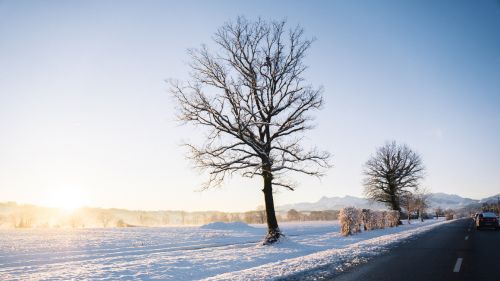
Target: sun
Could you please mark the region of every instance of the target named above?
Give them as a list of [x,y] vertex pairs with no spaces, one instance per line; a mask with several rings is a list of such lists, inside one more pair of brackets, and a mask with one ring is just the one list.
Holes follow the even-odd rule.
[[50,191],[44,201],[44,205],[49,207],[58,208],[67,211],[73,211],[84,206],[87,202],[87,198],[84,193],[82,189],[76,188],[71,188],[61,188],[55,189]]

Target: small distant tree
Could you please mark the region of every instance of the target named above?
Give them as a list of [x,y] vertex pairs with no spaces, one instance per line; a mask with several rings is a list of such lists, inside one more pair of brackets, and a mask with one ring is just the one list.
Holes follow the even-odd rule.
[[254,211],[248,211],[243,214],[243,221],[246,223],[251,224],[258,223],[258,218],[257,220],[256,212]]
[[294,209],[290,209],[287,213],[287,219],[290,221],[299,221],[301,217],[301,215],[298,211]]
[[112,219],[112,216],[108,213],[104,211],[99,214],[99,220],[104,228],[106,228],[109,224]]
[[257,211],[258,223],[260,224],[264,224],[266,221],[267,220],[266,216],[266,210],[264,206],[260,205],[258,205],[256,213]]
[[253,211],[249,211],[244,213],[244,221],[248,223],[257,224],[261,224],[265,223],[265,210],[260,209],[258,208],[257,210]]
[[242,219],[240,217],[239,213],[229,213],[228,215],[230,223],[231,222],[235,222],[242,221]]
[[146,212],[140,212],[138,215],[138,220],[141,226],[145,226],[147,223],[149,219],[149,217]]
[[180,211],[179,216],[180,214],[180,220],[182,225],[186,224],[186,217],[187,215],[185,211]]
[[225,213],[221,212],[217,214],[217,221],[225,222],[229,222],[230,221],[228,215]]
[[171,82],[172,92],[177,102],[179,111],[178,119],[207,129],[206,142],[200,145],[186,144],[190,151],[190,157],[198,168],[208,172],[210,178],[203,188],[218,186],[229,176],[239,174],[245,177],[262,176],[267,225],[268,229],[264,244],[271,244],[279,240],[281,234],[275,212],[273,194],[278,186],[294,191],[294,186],[284,174],[290,172],[294,172],[321,177],[323,168],[329,168],[329,154],[315,149],[305,149],[301,142],[305,132],[313,128],[310,122],[312,118],[310,113],[321,108],[323,101],[320,89],[306,84],[304,76],[307,67],[303,63],[307,51],[312,44],[312,40],[304,38],[304,30],[299,27],[287,29],[285,21],[275,22],[259,20],[252,22],[240,16],[235,22],[227,22],[215,33],[214,40],[218,51],[211,51],[206,47],[191,51],[191,80],[185,83]]
[[28,210],[27,211],[25,207],[18,212],[10,215],[10,217],[12,224],[14,228],[30,228],[33,226],[34,216],[32,211]]
[[439,217],[444,215],[443,209],[441,207],[437,207],[436,209],[435,207],[434,213],[435,211],[436,218],[440,218]]
[[426,188],[417,191],[415,195],[415,206],[417,210],[419,217],[422,222],[424,221],[424,214],[429,206],[429,199],[430,195]]
[[444,212],[446,220],[452,220],[454,218],[455,212],[454,210],[450,209],[446,209]]
[[161,217],[161,222],[163,225],[167,225],[171,223],[170,215],[168,213],[164,213]]
[[393,210],[401,211],[401,201],[402,197],[407,195],[418,188],[419,182],[424,177],[424,169],[421,158],[417,153],[413,151],[406,145],[398,145],[394,140],[377,149],[375,155],[371,156],[364,166],[363,172],[365,177],[364,182],[364,191],[366,196],[374,200],[385,204]]
[[407,215],[407,221],[409,225],[411,222],[411,217],[412,213],[416,208],[416,200],[414,194],[410,192],[407,192],[403,194],[400,199],[401,205],[406,211]]
[[315,221],[326,220],[326,213],[322,211],[311,211],[307,217],[302,220],[308,219],[307,220]]
[[75,228],[84,227],[84,224],[82,219],[80,215],[78,214],[72,214],[69,219],[69,226],[70,224],[71,228]]
[[116,226],[119,227],[127,227],[128,225],[129,224],[125,223],[123,219],[119,219],[116,223]]

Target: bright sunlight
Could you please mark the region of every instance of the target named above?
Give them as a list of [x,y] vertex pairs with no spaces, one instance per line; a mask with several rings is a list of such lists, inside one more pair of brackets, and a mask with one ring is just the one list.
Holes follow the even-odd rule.
[[84,206],[87,202],[87,197],[83,190],[79,188],[73,188],[75,187],[69,188],[61,188],[52,190],[48,193],[46,198],[43,199],[42,204],[46,206],[51,207],[57,208],[68,211],[72,211],[79,208]]

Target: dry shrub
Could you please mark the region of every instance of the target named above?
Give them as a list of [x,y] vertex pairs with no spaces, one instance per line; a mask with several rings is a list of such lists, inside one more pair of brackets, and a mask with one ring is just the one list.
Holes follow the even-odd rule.
[[378,229],[382,229],[387,226],[392,227],[398,226],[399,224],[400,215],[398,211],[375,211],[368,209],[364,209],[360,210],[353,207],[346,207],[340,211],[339,218],[341,226],[341,234],[345,236],[351,235],[361,231],[362,224],[365,231],[370,230]]
[[372,216],[372,211],[369,209],[362,209],[361,213],[361,217],[363,225],[364,230],[371,230],[373,229]]
[[374,222],[375,224],[375,228],[378,229],[384,229],[386,224],[385,216],[386,212],[384,211],[377,211],[375,214]]
[[391,210],[392,211],[387,211],[386,216],[386,220],[388,224],[389,227],[395,227],[399,225],[400,215],[399,211]]
[[346,207],[341,210],[339,214],[339,218],[341,226],[341,234],[345,236],[351,235],[361,231],[362,218],[360,210],[353,207]]
[[371,225],[371,230],[379,229],[384,228],[385,221],[384,220],[383,215],[381,211],[372,211],[370,223]]

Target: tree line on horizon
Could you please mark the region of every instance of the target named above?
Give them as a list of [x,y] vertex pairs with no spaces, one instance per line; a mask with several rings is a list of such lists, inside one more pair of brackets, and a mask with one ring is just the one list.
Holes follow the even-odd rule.
[[[32,205],[20,205],[13,202],[0,203],[0,228],[91,228],[122,227],[145,227],[202,225],[213,222],[243,222],[249,224],[266,224],[266,211],[261,207],[256,210],[243,212],[228,212],[212,211],[198,212],[176,211],[137,211],[120,209],[82,208],[69,212],[57,209]],[[277,218],[281,221],[326,221],[338,219],[339,210],[311,211],[302,211],[290,210],[277,213]]]
[[[151,227],[174,226],[197,226],[213,222],[243,222],[249,224],[266,224],[266,211],[260,207],[255,210],[243,212],[227,212],[213,211],[197,212],[175,211],[137,211],[121,209],[83,208],[70,212],[54,208],[43,207],[12,202],[0,203],[0,228],[98,228],[121,227]],[[404,209],[400,214],[402,219],[429,219],[439,217],[463,217],[481,211],[492,211],[497,212],[500,204],[489,204],[485,203],[479,208],[465,208],[456,210],[437,208],[420,213],[414,210],[408,211]],[[331,221],[338,220],[341,210],[301,211],[292,209],[276,212],[277,219],[282,222]]]

